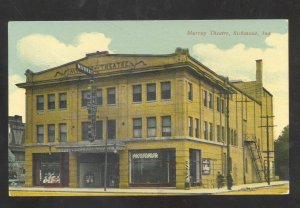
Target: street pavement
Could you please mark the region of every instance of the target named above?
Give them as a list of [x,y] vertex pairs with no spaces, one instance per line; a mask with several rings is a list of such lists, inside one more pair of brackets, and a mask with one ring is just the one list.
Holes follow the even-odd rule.
[[[228,195],[231,191],[233,195],[238,191],[246,191],[258,189],[263,188],[278,186],[289,185],[289,181],[272,181],[270,185],[266,183],[257,183],[237,185],[233,186],[231,190],[227,190],[227,187],[219,188],[221,189],[213,188],[192,189],[187,190],[171,188],[130,188],[126,189],[114,188],[107,188],[105,192],[103,188],[58,188],[50,187],[52,188],[36,187],[9,187],[9,196],[33,196],[32,193],[35,193],[34,196],[54,196],[52,195],[61,196],[75,196],[79,194],[86,195],[97,195],[116,196],[125,195],[129,196],[142,195],[209,195],[216,194],[220,195],[224,194]],[[286,193],[288,195],[288,189]]]

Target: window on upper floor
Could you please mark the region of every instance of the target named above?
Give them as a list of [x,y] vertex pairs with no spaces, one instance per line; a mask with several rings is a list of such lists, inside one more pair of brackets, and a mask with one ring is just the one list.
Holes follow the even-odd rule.
[[136,138],[141,138],[142,136],[142,119],[140,118],[134,118],[133,121],[133,137]]
[[37,110],[39,111],[43,111],[44,109],[44,96],[43,95],[39,95],[35,98],[37,98]]
[[[91,134],[90,121],[86,121],[88,122],[82,122],[82,140],[86,141],[90,139],[89,137],[93,135],[89,135]],[[96,141],[98,139],[103,139],[103,124],[102,120],[100,121],[96,121],[95,131],[96,133],[95,137]]]
[[161,99],[171,99],[171,83],[169,82],[162,82],[161,85]]
[[62,109],[66,109],[67,107],[67,93],[59,93],[59,108]]
[[214,139],[214,132],[213,125],[211,122],[209,125],[210,127],[210,131],[209,129],[210,136],[209,137],[210,141],[213,141]]
[[156,118],[154,117],[151,117],[147,118],[147,133],[148,137],[155,137],[156,135]]
[[217,111],[220,112],[221,110],[221,106],[220,97],[217,97]]
[[207,121],[204,121],[204,139],[208,140],[208,125]]
[[223,143],[227,143],[224,141],[226,141],[225,136],[225,128],[226,127],[222,126],[221,140]]
[[207,91],[203,90],[203,104],[206,108],[207,106]]
[[48,97],[48,110],[54,110],[55,108],[55,95],[53,94],[49,94]]
[[60,142],[67,142],[67,125],[64,123],[60,124],[59,125],[59,134]]
[[50,143],[55,142],[55,125],[53,124],[48,124],[48,142]]
[[171,136],[171,116],[163,116],[161,117],[162,119],[162,136]]
[[199,123],[199,119],[196,118],[195,121],[195,137],[198,138],[199,138],[199,134],[200,130],[199,127],[200,127]]
[[221,112],[224,113],[225,113],[225,104],[224,99],[221,99]]
[[107,91],[107,104],[116,104],[116,88],[114,87],[110,88],[108,88]]
[[37,143],[44,143],[44,125],[38,125],[36,126],[37,134]]
[[221,142],[221,129],[220,125],[217,125],[217,141],[220,142]]
[[192,137],[193,135],[193,118],[192,117],[188,117],[188,124],[189,136]]
[[141,102],[142,100],[142,86],[140,85],[134,85],[132,86],[133,88],[133,102]]
[[102,89],[97,89],[96,92],[96,105],[102,105],[103,104],[103,100]]
[[82,91],[82,107],[87,106],[88,101],[89,102],[91,95],[90,96],[90,91]]
[[188,83],[188,99],[192,101],[193,99],[193,87],[192,83]]
[[211,93],[209,93],[209,108],[213,109],[213,94]]
[[107,127],[108,134],[108,138],[106,139],[116,139],[116,120],[108,120]]
[[147,101],[155,101],[156,99],[156,84],[154,83],[150,83],[152,84],[147,84]]

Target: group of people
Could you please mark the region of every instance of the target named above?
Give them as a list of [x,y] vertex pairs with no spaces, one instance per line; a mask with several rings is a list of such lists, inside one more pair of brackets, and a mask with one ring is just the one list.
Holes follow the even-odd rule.
[[[224,182],[225,177],[219,172],[218,171],[217,178],[217,188],[219,189],[223,187],[224,185],[225,180]],[[231,190],[233,183],[233,179],[231,173],[228,173],[227,176],[227,184],[228,190]]]

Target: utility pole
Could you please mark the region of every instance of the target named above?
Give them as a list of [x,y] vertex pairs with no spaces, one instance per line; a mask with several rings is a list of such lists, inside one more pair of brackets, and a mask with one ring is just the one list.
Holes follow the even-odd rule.
[[245,146],[244,142],[245,138],[244,133],[244,122],[243,118],[244,112],[244,107],[243,109],[244,104],[242,103],[246,103],[247,104],[248,102],[252,102],[250,101],[248,101],[246,96],[246,100],[243,99],[243,96],[241,101],[235,101],[237,102],[241,102],[242,104],[242,109],[241,107],[242,111],[242,137],[243,153],[243,176],[244,184],[246,184],[245,166]]
[[266,115],[268,116],[261,116],[261,118],[266,118],[266,124],[267,122],[266,126],[260,126],[266,128],[267,134],[267,151],[263,151],[267,153],[267,180],[269,186],[270,184],[270,152],[274,152],[275,151],[270,151],[269,146],[269,128],[275,127],[273,126],[275,125],[270,126],[269,123],[269,118],[271,118],[275,116],[270,116]]

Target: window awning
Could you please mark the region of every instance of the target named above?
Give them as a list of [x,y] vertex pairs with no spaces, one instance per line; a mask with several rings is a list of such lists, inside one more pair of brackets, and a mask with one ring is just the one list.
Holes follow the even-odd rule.
[[[89,153],[104,153],[105,151],[105,142],[101,141],[103,142],[85,143],[72,143],[62,144],[55,146],[57,150],[57,152],[70,152]],[[109,142],[107,145],[107,152],[110,152],[117,153],[117,152],[125,149],[125,144],[124,142],[116,141],[114,142]]]

